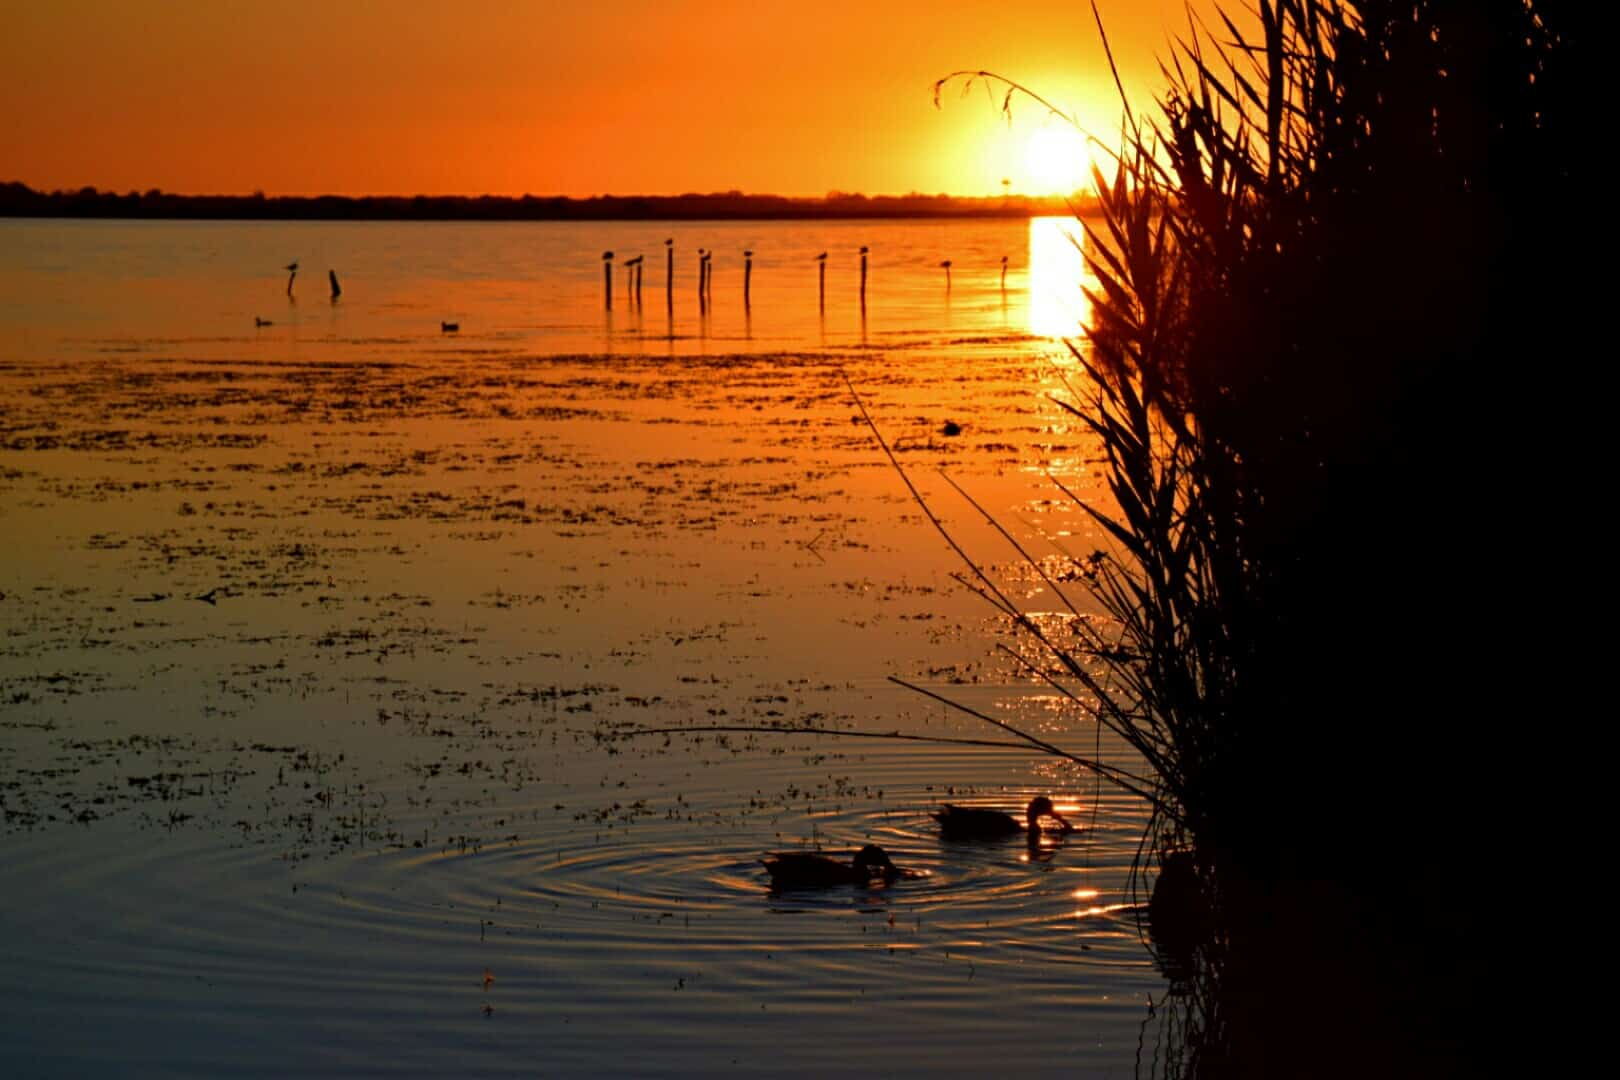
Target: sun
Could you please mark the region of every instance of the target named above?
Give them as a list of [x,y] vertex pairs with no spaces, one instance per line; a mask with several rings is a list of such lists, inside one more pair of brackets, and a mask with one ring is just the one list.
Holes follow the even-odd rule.
[[1089,159],[1084,138],[1070,127],[1050,123],[1033,132],[1027,140],[1025,150],[1025,170],[1031,194],[1069,194],[1085,185],[1089,175]]

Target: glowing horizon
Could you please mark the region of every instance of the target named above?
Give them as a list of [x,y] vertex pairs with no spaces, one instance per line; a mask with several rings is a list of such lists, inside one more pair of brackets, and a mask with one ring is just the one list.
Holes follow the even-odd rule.
[[[627,0],[609,10],[488,0],[400,9],[375,0],[336,5],[304,0],[178,9],[94,0],[63,0],[20,10],[0,48],[0,94],[12,104],[12,137],[0,144],[0,181],[18,181],[38,190],[164,191],[189,194],[350,195],[664,195],[737,191],[814,197],[838,190],[868,194],[1049,195],[1068,181],[1049,151],[1031,152],[1057,124],[1039,104],[1014,100],[1011,118],[1001,114],[999,94],[978,87],[931,102],[933,81],[964,66],[994,70],[1022,81],[1104,138],[1119,130],[1118,96],[1089,8],[1057,0],[1031,0],[1014,21],[963,0],[871,4],[830,0],[813,8],[713,0],[666,4]],[[1170,0],[1142,5],[1104,1],[1102,11],[1128,94],[1146,103],[1159,85],[1158,57],[1183,8]]]

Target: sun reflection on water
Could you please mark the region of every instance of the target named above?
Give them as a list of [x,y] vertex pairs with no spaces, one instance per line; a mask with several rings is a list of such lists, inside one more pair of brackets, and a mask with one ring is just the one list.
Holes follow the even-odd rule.
[[1074,217],[1038,217],[1029,221],[1029,329],[1032,334],[1054,337],[1075,336],[1090,320],[1090,303],[1082,289],[1096,284],[1082,254],[1082,246],[1086,241],[1080,224]]

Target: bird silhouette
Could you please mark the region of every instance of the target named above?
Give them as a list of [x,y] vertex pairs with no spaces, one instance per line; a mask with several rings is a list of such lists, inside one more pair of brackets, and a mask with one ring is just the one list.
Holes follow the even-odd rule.
[[293,284],[299,264],[296,260],[283,267],[289,272],[289,276],[287,284],[287,296],[293,295]]

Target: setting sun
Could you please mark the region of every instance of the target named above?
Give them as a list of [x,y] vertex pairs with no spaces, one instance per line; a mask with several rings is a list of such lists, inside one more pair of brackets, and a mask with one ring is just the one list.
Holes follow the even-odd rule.
[[1068,194],[1085,185],[1089,170],[1087,148],[1084,138],[1070,127],[1055,121],[1031,133],[1026,144],[1024,162],[1028,191],[1032,194]]

